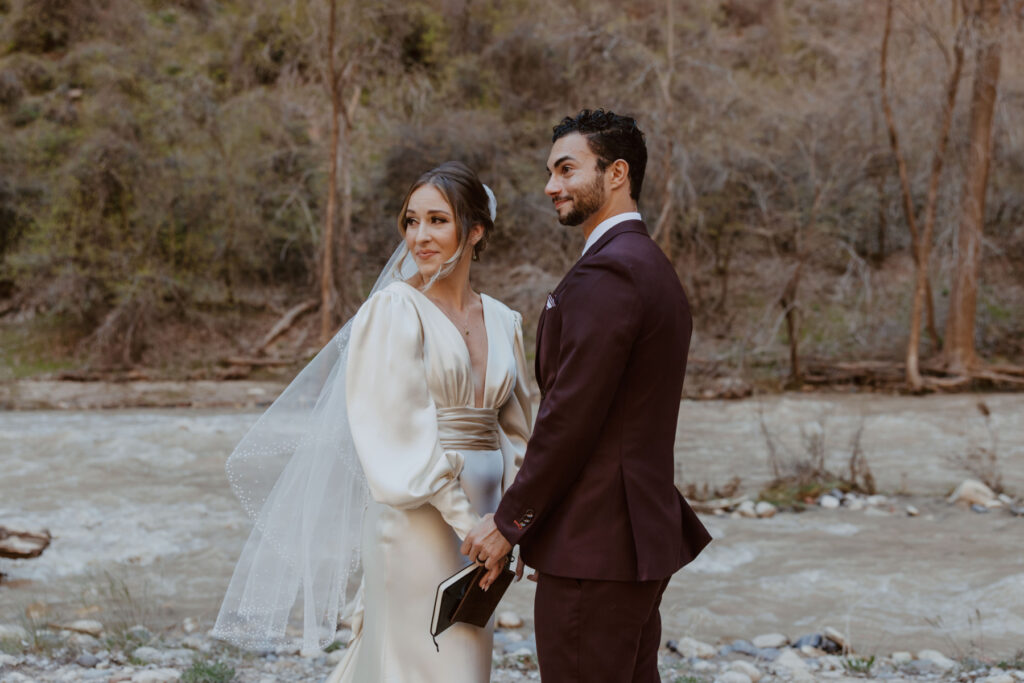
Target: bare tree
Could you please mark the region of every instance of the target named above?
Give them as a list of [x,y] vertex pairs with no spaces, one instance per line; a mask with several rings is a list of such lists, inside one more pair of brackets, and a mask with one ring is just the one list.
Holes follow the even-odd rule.
[[933,300],[928,272],[938,196],[938,189],[952,122],[953,111],[961,77],[964,52],[963,43],[965,24],[961,21],[954,44],[953,62],[945,91],[938,144],[933,155],[926,201],[923,226],[919,228],[915,213],[906,160],[901,149],[888,92],[888,49],[892,28],[893,0],[887,0],[884,31],[880,57],[880,85],[883,108],[888,129],[890,142],[900,179],[903,209],[911,233],[915,267],[915,279],[909,336],[906,354],[906,379],[913,390],[920,391],[923,387],[919,358],[922,313],[927,309],[927,327],[936,349],[940,344],[934,321]]
[[961,375],[968,374],[978,363],[974,341],[979,268],[981,255],[986,193],[991,156],[993,114],[997,97],[1001,62],[1000,23],[1000,0],[979,0],[972,15],[977,28],[976,61],[971,99],[969,144],[956,245],[955,270],[952,283],[949,312],[946,327],[946,359],[949,370]]
[[[338,305],[346,300],[347,293],[344,286],[339,287],[338,279],[335,275],[335,266],[344,275],[347,271],[348,255],[352,224],[351,143],[354,119],[360,96],[359,71],[359,59],[362,55],[360,48],[341,45],[338,36],[338,0],[330,0],[325,58],[324,79],[331,103],[331,130],[327,198],[321,249],[320,298],[320,335],[322,344],[326,344],[333,334],[338,317]],[[352,32],[353,2],[345,1],[342,9],[345,28]],[[340,230],[335,231],[337,219],[339,179],[341,187],[341,213]]]

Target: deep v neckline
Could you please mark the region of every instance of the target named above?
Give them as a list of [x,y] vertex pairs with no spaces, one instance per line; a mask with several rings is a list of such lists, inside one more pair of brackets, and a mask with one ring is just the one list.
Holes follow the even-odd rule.
[[476,408],[478,403],[481,408],[485,406],[487,395],[487,383],[490,378],[491,372],[490,368],[492,353],[491,339],[489,327],[490,316],[487,311],[486,301],[487,295],[480,293],[481,309],[486,347],[484,362],[484,374],[480,384],[481,388],[481,396],[477,402],[475,377],[476,372],[473,362],[473,358],[468,345],[462,333],[454,322],[437,304],[416,287],[403,280],[398,281],[407,286],[426,301],[447,323],[451,329],[459,339],[470,369],[471,376],[474,380],[472,391],[472,407]]

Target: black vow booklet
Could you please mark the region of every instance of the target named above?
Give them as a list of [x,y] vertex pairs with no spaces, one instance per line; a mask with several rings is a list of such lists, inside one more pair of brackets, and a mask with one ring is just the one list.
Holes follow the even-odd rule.
[[479,587],[480,580],[488,573],[484,565],[470,564],[440,583],[437,589],[431,626],[431,633],[437,646],[436,637],[457,621],[480,627],[485,627],[515,575],[512,569],[513,557],[510,553],[504,567],[498,577],[486,592]]

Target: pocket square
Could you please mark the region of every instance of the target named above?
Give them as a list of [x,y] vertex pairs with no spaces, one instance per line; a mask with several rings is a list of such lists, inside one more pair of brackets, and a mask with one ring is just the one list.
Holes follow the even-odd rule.
[[549,293],[547,297],[545,310],[549,310],[553,308],[557,305],[557,301],[552,294]]

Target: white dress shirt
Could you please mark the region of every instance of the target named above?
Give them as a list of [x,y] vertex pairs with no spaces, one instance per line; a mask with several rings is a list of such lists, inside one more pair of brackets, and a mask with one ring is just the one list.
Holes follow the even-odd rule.
[[583,251],[584,254],[591,247],[609,230],[620,223],[629,220],[642,220],[641,214],[637,212],[626,212],[611,217],[603,221],[595,227],[587,239]]

